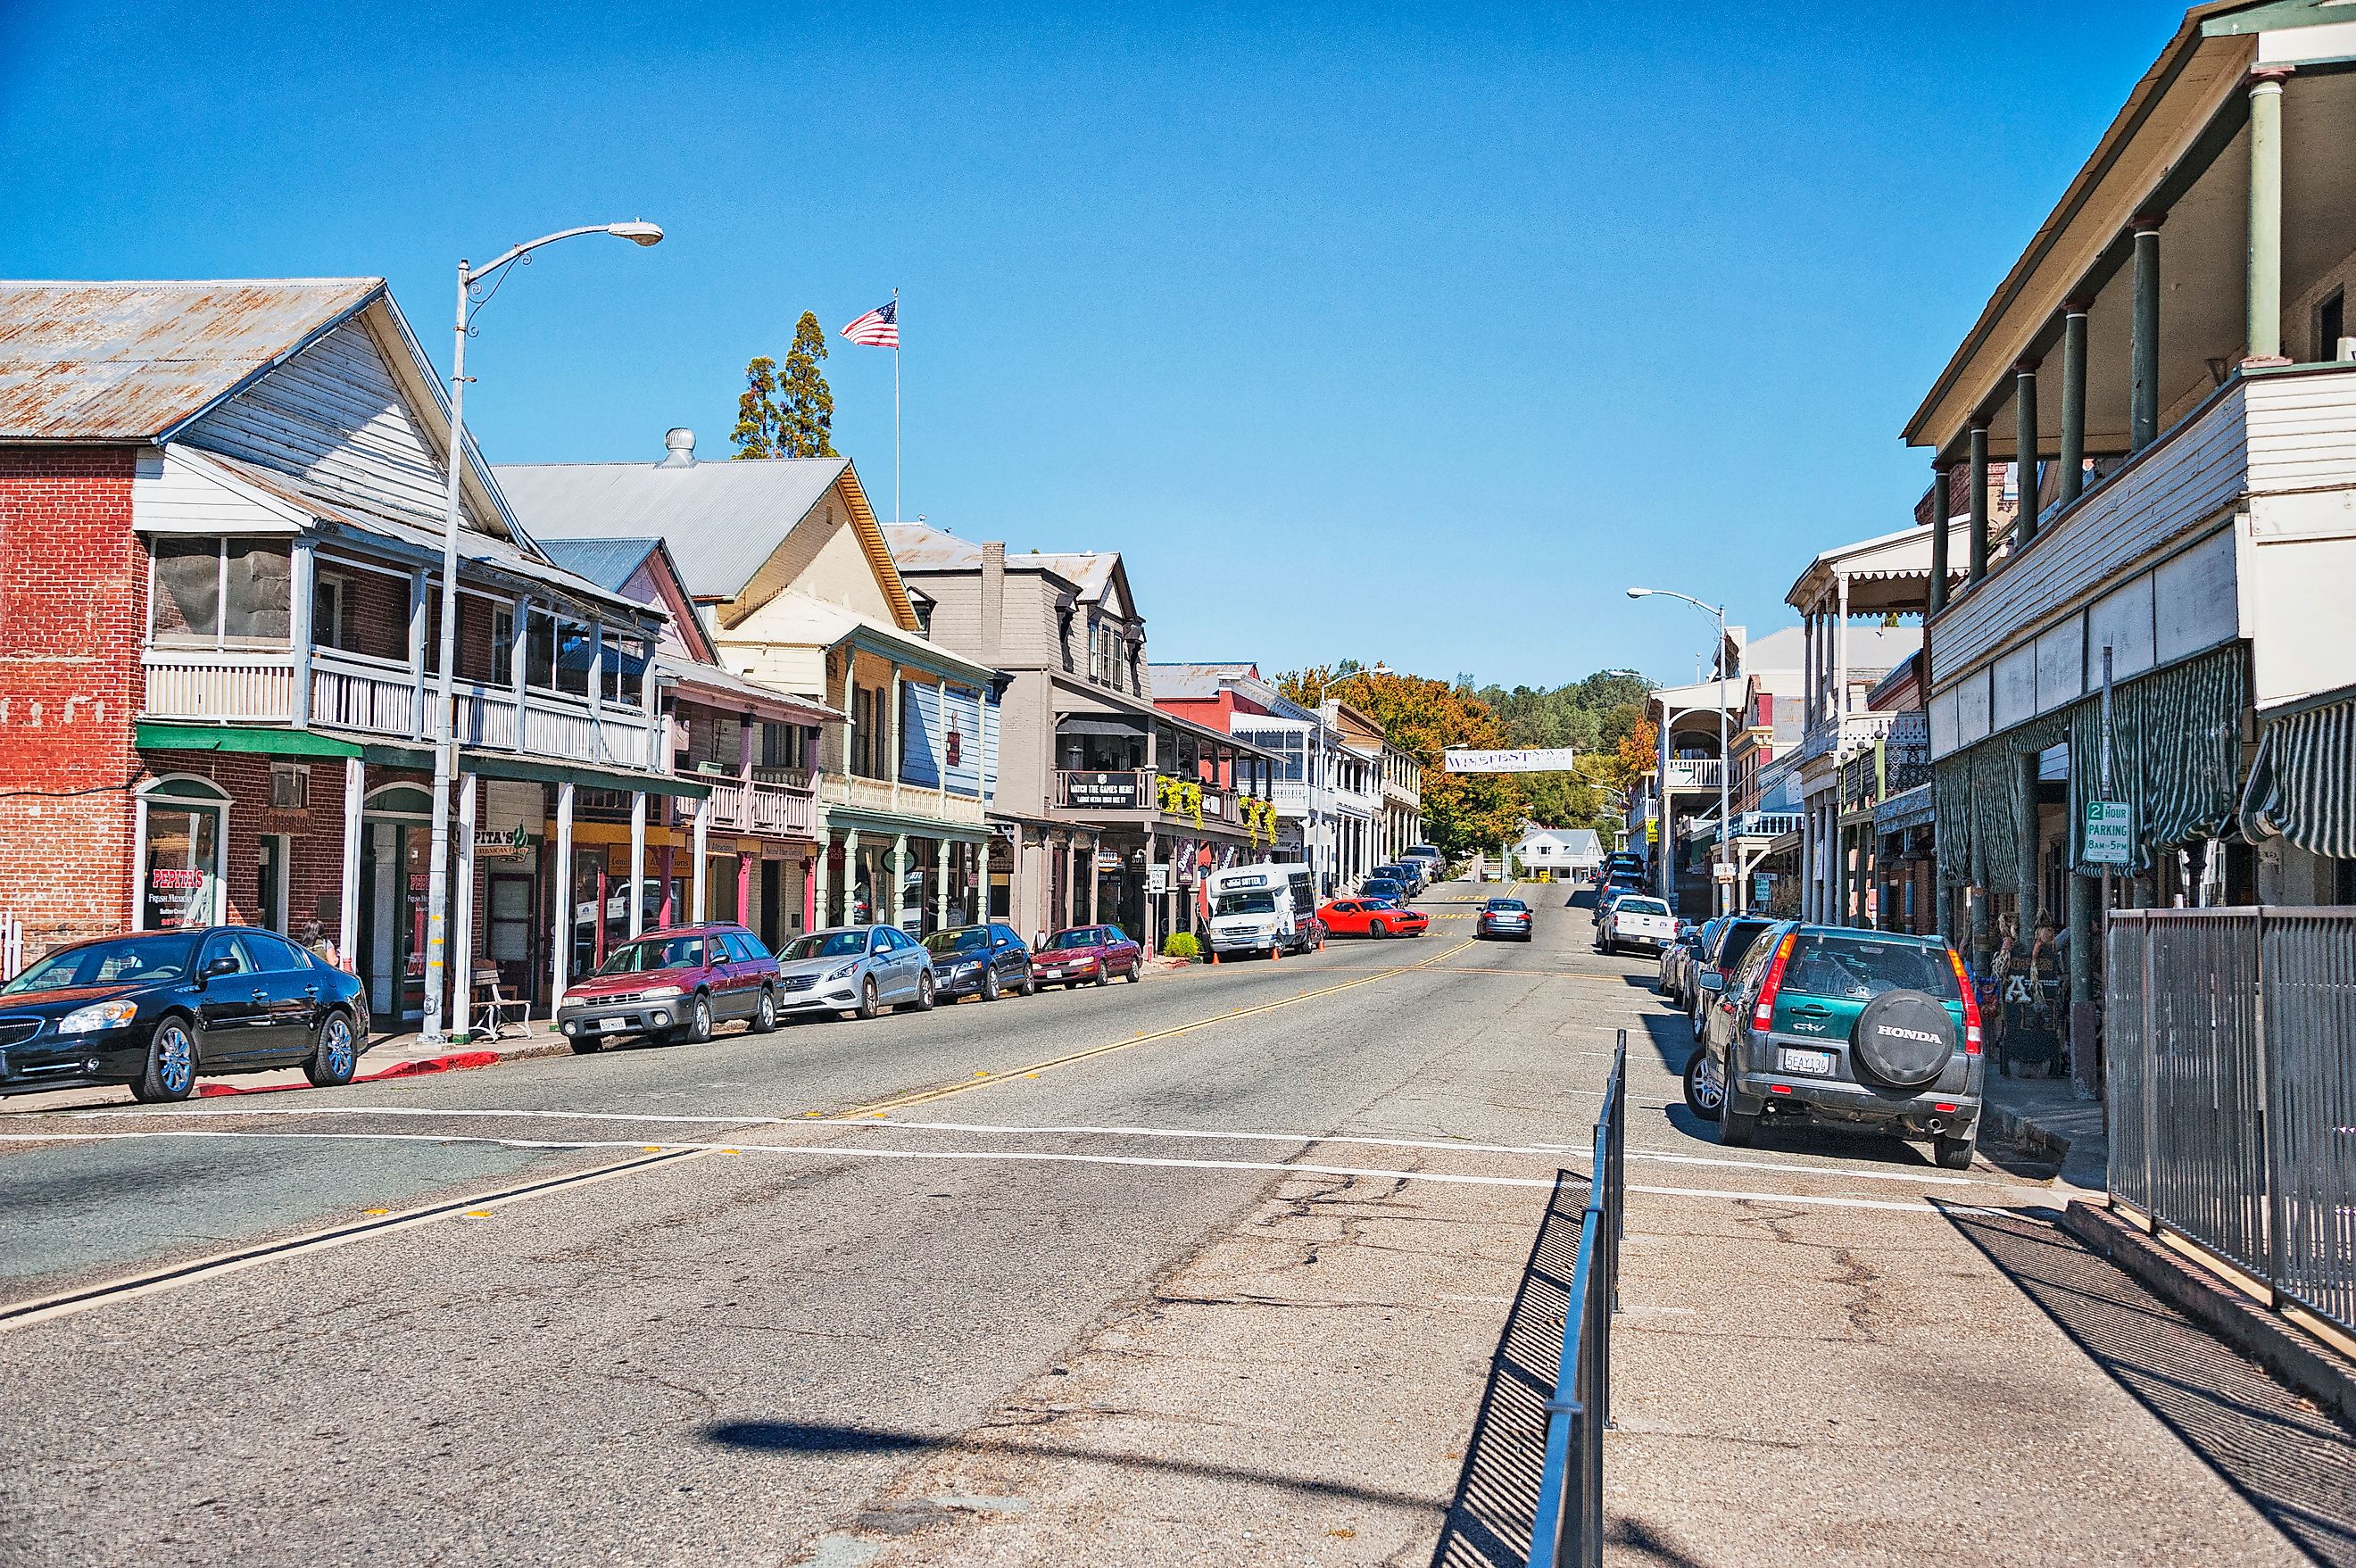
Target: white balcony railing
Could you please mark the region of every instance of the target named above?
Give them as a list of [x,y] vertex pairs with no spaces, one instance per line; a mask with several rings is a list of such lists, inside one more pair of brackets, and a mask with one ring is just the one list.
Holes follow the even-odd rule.
[[1918,710],[1855,714],[1837,721],[1828,716],[1811,723],[1799,753],[1802,762],[1831,753],[1837,761],[1844,761],[1886,736],[1900,744],[1928,744],[1927,720],[1923,711]]
[[828,804],[883,814],[919,818],[958,825],[980,824],[983,817],[982,800],[976,796],[841,773],[826,773],[819,779],[818,798]]
[[1722,762],[1713,758],[1687,759],[1672,758],[1667,764],[1666,785],[1669,789],[1715,789],[1719,787],[1723,767]]
[[715,783],[710,799],[711,828],[725,832],[797,838],[814,838],[817,816],[815,791],[808,782],[798,785],[758,779]]
[[[584,699],[538,691],[526,693],[519,714],[512,689],[466,682],[453,693],[453,718],[460,743],[483,749],[516,751],[547,760],[652,769],[663,755],[664,721],[632,708],[593,706]],[[165,721],[290,725],[294,721],[295,662],[291,652],[226,653],[155,648],[145,654],[145,683],[142,716]],[[310,725],[404,741],[427,738],[428,680],[405,666],[316,649],[310,665]]]

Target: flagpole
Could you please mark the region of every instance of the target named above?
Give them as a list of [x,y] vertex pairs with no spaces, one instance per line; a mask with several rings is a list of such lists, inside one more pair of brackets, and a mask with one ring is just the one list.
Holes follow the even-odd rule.
[[895,286],[893,294],[895,333],[894,349],[894,521],[905,521],[902,506],[901,476],[901,422],[900,351],[897,339],[897,312],[898,292]]

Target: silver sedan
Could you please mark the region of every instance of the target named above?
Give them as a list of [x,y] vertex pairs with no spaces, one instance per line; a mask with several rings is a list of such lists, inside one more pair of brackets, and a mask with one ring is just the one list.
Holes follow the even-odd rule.
[[776,992],[779,1015],[788,1016],[852,1013],[862,1018],[874,1018],[885,1006],[911,1005],[920,1012],[933,1007],[935,983],[929,951],[893,926],[870,924],[839,927],[810,932],[791,940],[780,953]]

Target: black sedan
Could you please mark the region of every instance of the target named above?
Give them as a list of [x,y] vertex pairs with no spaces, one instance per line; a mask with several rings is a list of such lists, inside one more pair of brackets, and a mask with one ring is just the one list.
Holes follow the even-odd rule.
[[0,1095],[102,1084],[127,1084],[143,1102],[186,1100],[200,1075],[302,1066],[315,1086],[348,1083],[366,1044],[367,1015],[359,981],[276,934],[250,928],[218,927],[100,939],[53,950],[0,988]]
[[930,950],[935,996],[944,1002],[970,994],[992,1002],[1009,989],[1033,995],[1038,989],[1029,948],[1011,927],[999,923],[943,929],[925,939],[925,946]]

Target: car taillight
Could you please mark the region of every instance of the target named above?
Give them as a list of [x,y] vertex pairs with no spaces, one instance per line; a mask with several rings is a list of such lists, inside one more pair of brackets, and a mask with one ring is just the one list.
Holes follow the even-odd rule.
[[1966,1056],[1980,1056],[1983,1050],[1982,1019],[1976,993],[1959,953],[1951,946],[1947,950],[1947,957],[1962,994],[1965,1024],[1965,1048]]
[[1783,938],[1776,950],[1766,974],[1754,1009],[1752,1028],[1763,1032],[1771,1029],[1774,1005],[1788,960],[1795,945],[1797,932],[1790,932]]

